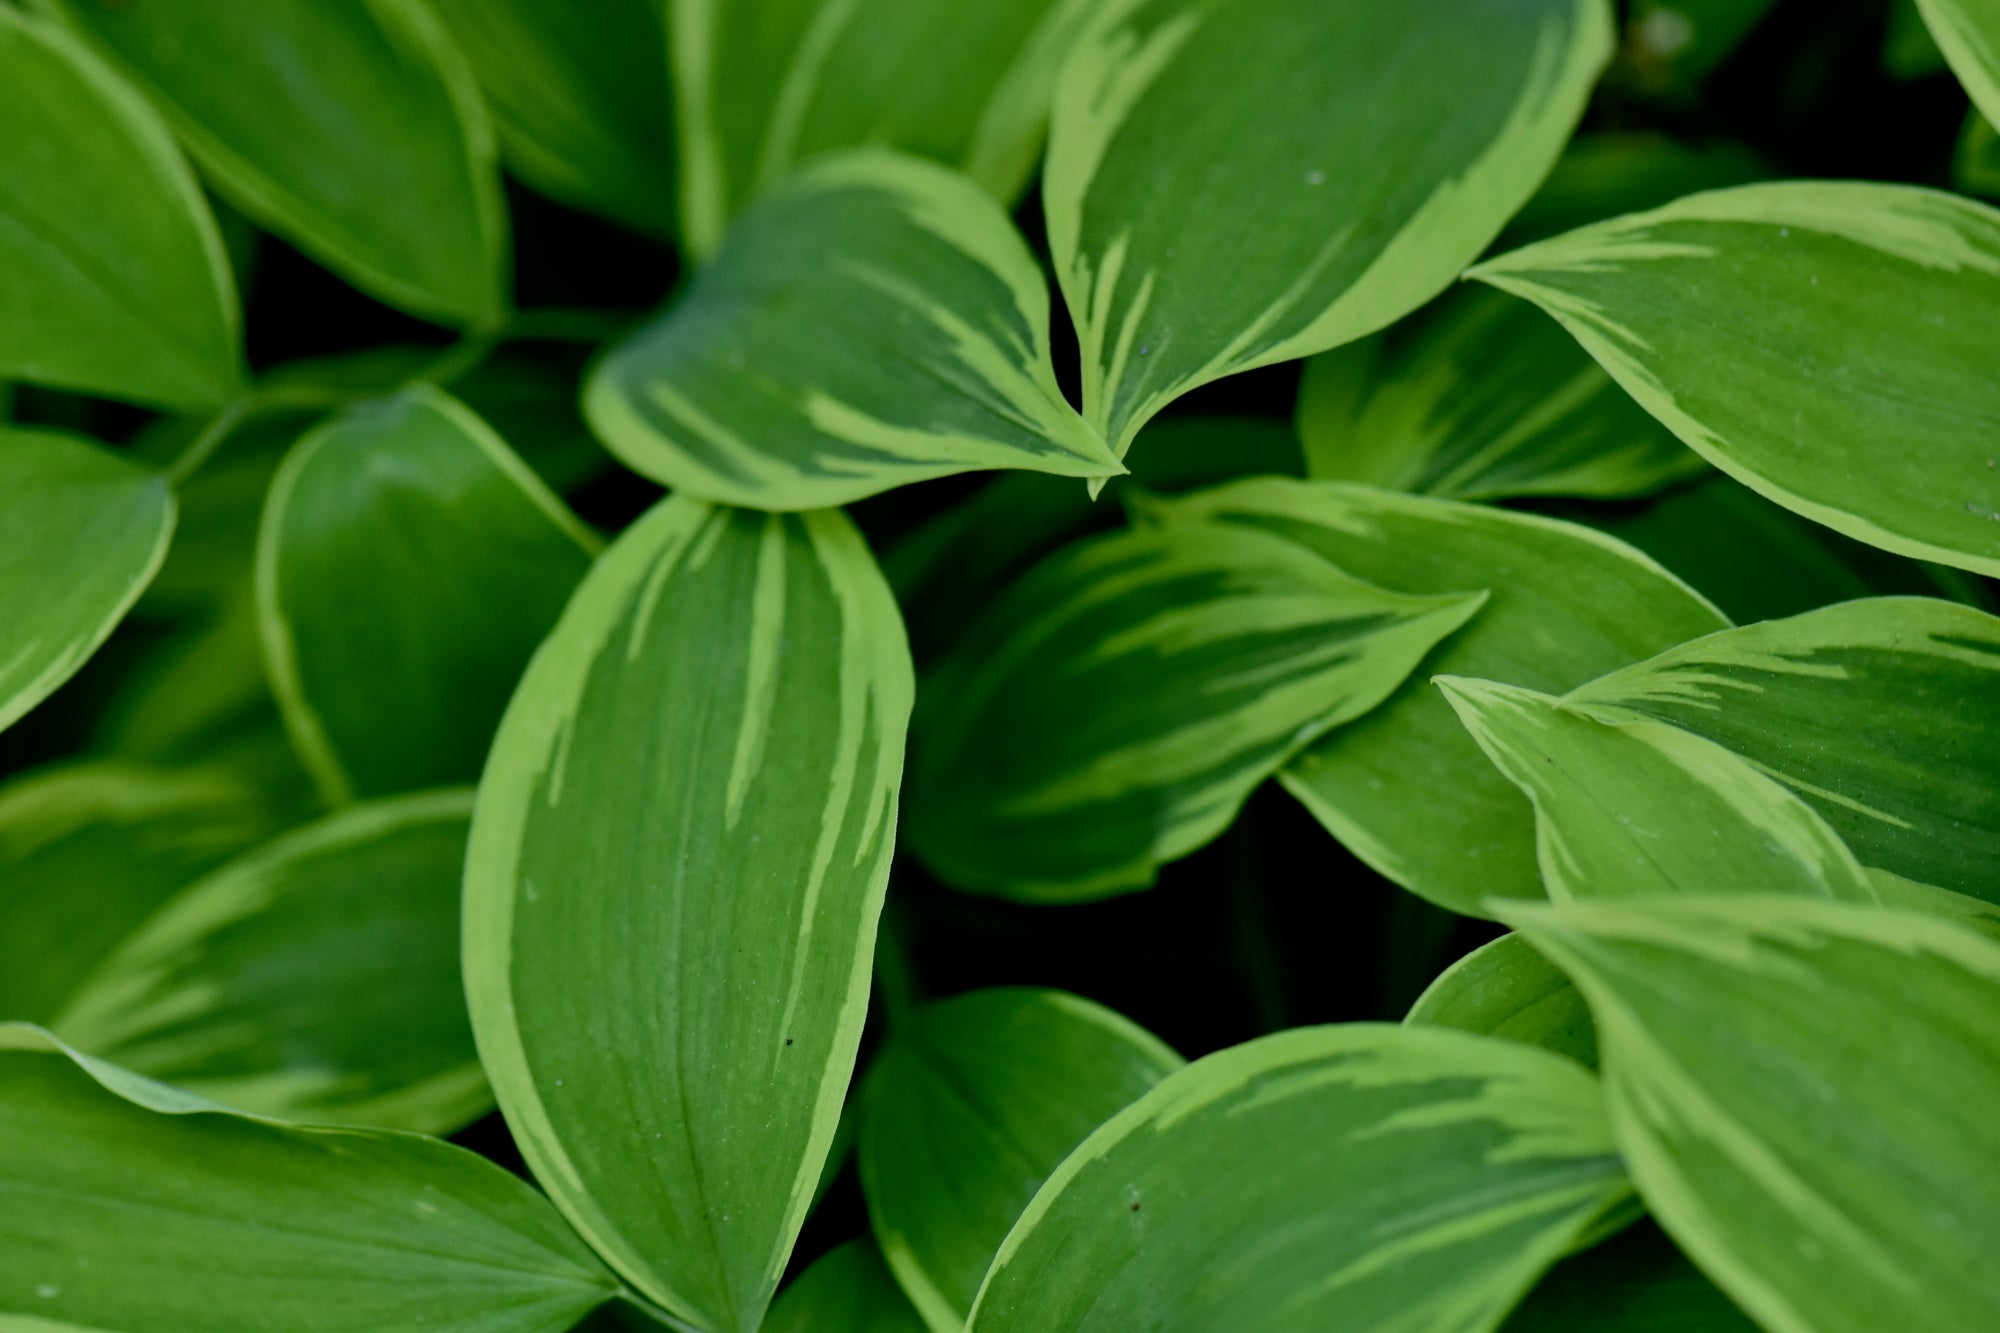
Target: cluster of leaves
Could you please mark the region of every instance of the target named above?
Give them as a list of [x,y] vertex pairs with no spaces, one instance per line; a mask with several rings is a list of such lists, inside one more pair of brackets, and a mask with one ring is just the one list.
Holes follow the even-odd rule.
[[[1629,132],[1629,121],[1699,124],[1707,83],[1774,8],[1763,0],[1206,0],[257,0],[38,0],[0,4],[0,375],[16,385],[0,440],[0,1145],[0,1327],[130,1333],[609,1327],[830,1333],[1576,1329],[1964,1333],[2000,1322],[2000,618],[1985,610],[2000,563],[2000,211],[2000,21],[1996,0],[1869,7],[1891,71],[1971,94],[1951,189],[1782,178],[1747,148]],[[1207,898],[1225,881],[1299,880],[1412,984],[1365,1021],[1293,1026],[1282,1002],[1193,1064],[1125,1015],[1061,989],[968,986],[928,947],[960,921],[998,981],[1045,981],[1029,939],[1072,936],[1111,898],[1137,951],[1174,875]],[[658,312],[516,306],[510,274],[542,264],[526,219],[599,237],[589,214],[683,256],[685,281]],[[274,330],[315,322],[264,269],[276,253],[428,323],[328,359],[273,355]],[[1278,807],[1312,821],[1303,853],[1280,865],[1257,829]],[[1391,885],[1402,925],[1361,932],[1365,895]],[[1197,926],[1170,932],[1180,959],[1235,949]],[[1246,970],[1273,986],[1270,931]]]

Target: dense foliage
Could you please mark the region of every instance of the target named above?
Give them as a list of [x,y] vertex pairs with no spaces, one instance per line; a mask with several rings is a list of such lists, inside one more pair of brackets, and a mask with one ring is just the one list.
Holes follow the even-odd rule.
[[39,1333],[556,1333],[577,1326],[729,1333],[1495,1333],[1968,1333],[2000,1327],[2000,240],[2000,0],[207,0],[0,0],[0,1328]]

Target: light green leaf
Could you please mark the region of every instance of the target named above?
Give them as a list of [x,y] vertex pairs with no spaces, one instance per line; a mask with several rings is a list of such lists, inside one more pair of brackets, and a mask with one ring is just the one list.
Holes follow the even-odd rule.
[[1313,477],[1357,481],[1447,498],[1491,499],[1517,495],[1625,496],[1643,494],[1705,469],[1703,462],[1641,408],[1556,324],[1531,305],[1490,289],[1461,288],[1383,334],[1324,353],[1308,363],[1298,408],[1298,423]]
[[308,1121],[371,1125],[445,1133],[461,1128],[492,1106],[465,1013],[459,963],[459,888],[472,796],[461,791],[426,794],[351,808],[270,843],[170,897],[87,976],[48,1026],[70,1045],[139,1073],[247,1111]]
[[1092,1131],[1186,1062],[1158,1040],[1111,1010],[1064,992],[1009,988],[977,991],[923,1007],[892,1032],[867,1077],[858,1147],[861,1179],[877,1239],[899,1281],[934,1333],[962,1331],[981,1282],[1011,1227],[1048,1176]]
[[1629,1197],[1593,1078],[1568,1060],[1524,1046],[1440,1029],[1347,1025],[1285,1032],[1211,1055],[1169,1078],[1093,1134],[1054,1174],[1011,1233],[982,1289],[970,1326],[977,1333],[1127,1333],[1134,1328],[1255,1329],[1262,1333],[1345,1333],[1400,1328],[1486,1333],[1601,1214]]
[[696,258],[715,253],[730,222],[758,196],[783,184],[808,157],[863,145],[897,148],[958,167],[1000,202],[1011,201],[1026,182],[1041,146],[1056,69],[1099,0],[986,0],[974,6],[935,0],[682,0],[670,7],[682,158],[683,231]]
[[1050,251],[1082,344],[1084,413],[1121,457],[1147,419],[1189,389],[1231,374],[1324,350],[1382,328],[1436,294],[1493,239],[1554,163],[1612,46],[1612,15],[1601,0],[1438,0],[1419,6],[1327,4],[1322,0],[1109,0],[1081,39],[1058,84],[1044,184]]
[[0,6],[0,123],[6,126],[7,148],[0,156],[0,375],[179,409],[213,409],[235,392],[242,375],[236,290],[213,218],[168,131],[142,101],[68,33]]
[[495,323],[506,304],[507,227],[490,126],[471,71],[423,0],[262,0],[248,9],[230,0],[155,0],[114,6],[85,0],[34,0],[62,17],[158,106],[222,193],[239,209],[372,295],[418,315],[464,325]]
[[1491,598],[1475,620],[1424,662],[1424,670],[1370,715],[1326,737],[1286,765],[1280,779],[1347,847],[1385,876],[1454,911],[1478,915],[1489,896],[1540,897],[1531,808],[1525,798],[1494,769],[1426,678],[1433,673],[1475,676],[1546,691],[1561,691],[1727,623],[1711,605],[1640,552],[1586,528],[1520,513],[1411,496],[1355,485],[1264,479],[1144,507],[1150,520],[1171,525],[1210,523],[1256,528],[1298,542],[1360,578],[1403,592],[1434,594],[1465,587],[1488,587]]
[[1516,934],[1507,934],[1471,952],[1440,974],[1416,1001],[1403,1022],[1411,1025],[1443,1027],[1502,1038],[1548,1049],[1595,1070],[1598,1061],[1596,1034],[1587,1006],[1568,978]]
[[[162,565],[176,520],[175,500],[165,478],[91,442],[56,432],[0,427],[0,730],[11,725],[71,677],[107,638]],[[0,16],[0,44],[5,42],[6,20]]]
[[1652,1224],[1647,1221],[1554,1267],[1501,1328],[1505,1333],[1757,1333],[1754,1324]]
[[584,16],[536,0],[432,0],[438,14],[470,64],[489,103],[507,166],[535,188],[563,202],[602,213],[657,236],[671,236],[675,222],[675,163],[663,8],[657,0],[596,0]]
[[1074,545],[1014,582],[927,681],[915,732],[907,841],[939,877],[958,887],[1033,901],[1076,901],[1147,887],[1161,864],[1182,857],[1222,833],[1250,793],[1318,735],[1364,714],[1397,688],[1434,645],[1466,623],[1485,600],[1475,580],[1434,596],[1405,596],[1359,582],[1308,550],[1257,531],[1186,525],[1123,532]]
[[390,399],[362,403],[299,441],[272,482],[258,538],[257,593],[267,668],[297,748],[329,802],[470,781],[478,776],[500,715],[526,662],[589,565],[598,543],[486,425],[442,391],[419,384]]
[[2000,122],[2000,9],[1989,0],[1917,0],[1917,7],[1945,59],[1970,96],[1973,103],[1988,121]]
[[1954,157],[1953,167],[1954,183],[1962,191],[1989,196],[2000,196],[2000,134],[1986,118],[1975,110],[1967,116]]
[[255,791],[232,772],[216,769],[176,772],[114,760],[98,760],[23,774],[0,788],[0,971],[0,1018],[47,1023],[109,951],[177,890],[274,831],[271,813]]
[[717,1333],[754,1331],[783,1269],[833,1138],[861,1032],[876,925],[891,853],[912,672],[895,606],[861,538],[837,512],[759,516],[672,497],[635,524],[601,557],[528,670],[503,722],[482,784],[466,874],[466,984],[481,1053],[519,1147],[565,1213],[632,1285],[677,1314]]
[[499,1167],[444,1142],[393,1132],[304,1128],[240,1115],[71,1052],[37,1028],[0,1026],[0,1218],[0,1325],[24,1333],[267,1333],[363,1333],[420,1328],[447,1333],[562,1333],[617,1287],[542,1197]]
[[2000,904],[2000,884],[1992,854],[2000,819],[2000,619],[1953,603],[1915,597],[1863,600],[1701,638],[1580,687],[1569,698],[1578,704],[1633,709],[1715,741],[1795,790],[1836,830],[1865,865]]
[[2000,1124],[1986,1110],[2000,1103],[2000,946],[1941,921],[1878,909],[1768,896],[1515,906],[1507,915],[1583,989],[1598,1023],[1612,1123],[1643,1198],[1668,1232],[1760,1325],[1774,1333],[1954,1333],[2000,1325]]
[[925,1333],[926,1325],[898,1287],[873,1243],[865,1238],[846,1242],[814,1262],[779,1295],[762,1327],[762,1333]]
[[1999,377],[1992,374],[1993,348],[2000,343],[2000,212],[1955,196],[1895,185],[1793,181],[1707,193],[1530,246],[1479,265],[1471,275],[1544,306],[1644,406],[1705,458],[1778,503],[1872,545],[1989,574],[2000,573]]
[[732,228],[727,244],[676,304],[607,354],[589,377],[584,405],[592,425],[621,461],[659,482],[706,498],[776,511],[843,504],[902,484],[975,469],[1018,467],[1076,477],[1110,477],[1123,469],[1060,394],[1050,357],[1047,286],[1028,249],[1001,209],[965,178],[915,158],[870,149],[823,161],[759,204]]
[[1447,675],[1436,682],[1486,755],[1535,804],[1538,860],[1549,896],[1558,900],[1761,891],[1869,903],[1879,901],[1862,867],[1831,827],[1799,796],[1722,746],[1678,727],[1621,709],[1569,705],[1547,694]]

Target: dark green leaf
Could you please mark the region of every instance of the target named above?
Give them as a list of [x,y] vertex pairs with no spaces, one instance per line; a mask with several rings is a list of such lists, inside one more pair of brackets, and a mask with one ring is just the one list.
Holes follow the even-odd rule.
[[925,1333],[926,1326],[899,1289],[872,1242],[864,1238],[845,1243],[820,1258],[781,1292],[762,1326],[761,1333]]
[[1756,1326],[1649,1221],[1564,1262],[1550,1272],[1502,1327],[1502,1333],[1756,1333]]
[[1413,1005],[1404,1023],[1451,1028],[1535,1045],[1569,1057],[1594,1070],[1598,1063],[1596,1033],[1586,1004],[1566,975],[1534,950],[1520,935],[1508,934],[1473,951],[1438,976]]

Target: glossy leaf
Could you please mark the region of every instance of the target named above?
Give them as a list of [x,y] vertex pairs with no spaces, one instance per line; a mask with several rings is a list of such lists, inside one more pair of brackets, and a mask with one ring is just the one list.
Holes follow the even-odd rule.
[[[161,566],[174,528],[176,505],[165,477],[87,441],[55,432],[0,427],[0,730],[14,723],[72,676],[106,639]],[[0,16],[0,41],[4,41],[6,19]]]
[[480,1051],[519,1147],[565,1213],[635,1288],[704,1329],[748,1333],[761,1319],[820,1177],[860,1040],[876,921],[887,876],[911,682],[908,655],[893,602],[858,534],[835,512],[783,517],[724,510],[675,496],[630,527],[593,568],[524,677],[499,731],[480,792],[466,874],[465,975]]
[[162,111],[219,189],[238,208],[367,292],[415,314],[463,324],[492,324],[505,306],[506,224],[490,127],[471,70],[422,0],[374,0],[335,4],[314,0],[262,0],[249,11],[229,0],[156,0],[112,6],[89,0],[35,0],[60,14]]
[[1991,122],[2000,122],[2000,11],[1988,0],[1917,0],[1917,7],[1948,64],[1970,96],[1975,107]]
[[1415,1328],[1491,1331],[1523,1293],[1601,1213],[1628,1196],[1593,1078],[1567,1060],[1520,1045],[1436,1029],[1348,1025],[1286,1032],[1220,1052],[1176,1073],[1092,1135],[1051,1178],[1008,1237],[979,1297],[970,1327],[976,1333],[1238,1327],[1278,1333]]
[[999,201],[1010,201],[1025,184],[1040,149],[1056,69],[1098,0],[989,0],[970,6],[942,0],[682,0],[670,9],[682,155],[684,233],[697,258],[715,252],[730,222],[757,197],[784,183],[807,157],[865,145],[900,149],[958,167]]
[[1531,807],[1480,752],[1428,678],[1432,674],[1470,675],[1547,691],[1566,689],[1727,623],[1698,595],[1638,551],[1583,527],[1518,513],[1404,495],[1356,485],[1255,480],[1145,507],[1152,522],[1250,526],[1304,545],[1357,577],[1410,594],[1483,586],[1492,595],[1475,620],[1424,661],[1422,670],[1372,714],[1333,733],[1288,763],[1280,779],[1353,852],[1390,879],[1454,911],[1477,914],[1487,897],[1540,897]]
[[1367,712],[1394,691],[1433,647],[1474,616],[1484,599],[1475,581],[1433,596],[1406,596],[1359,582],[1306,549],[1260,532],[1186,526],[1129,531],[1071,546],[1011,585],[927,682],[916,729],[907,835],[910,847],[942,878],[955,886],[1033,901],[1075,901],[1148,886],[1160,865],[1193,851],[1224,831],[1249,793],[1316,737]]
[[1943,1332],[1988,1327],[2000,1319],[2000,1184],[1990,1166],[2000,1155],[2000,1126],[1978,1110],[2000,1101],[2000,945],[1931,919],[1842,904],[1748,896],[1516,907],[1510,914],[1530,940],[1570,973],[1590,1001],[1603,1044],[1606,1092],[1619,1142],[1646,1203],[1671,1235],[1761,1326],[1777,1333]]
[[1707,1333],[1755,1333],[1757,1326],[1653,1225],[1647,1221],[1554,1267],[1503,1326],[1501,1333]]
[[1874,546],[1985,573],[2000,573],[2000,478],[1993,436],[2000,423],[2000,379],[1992,374],[1992,349],[2000,340],[2000,212],[1955,196],[1898,186],[1829,182],[1789,182],[1708,193],[1543,242],[1481,264],[1472,275],[1544,306],[1643,405],[1699,454],[1776,502]]
[[1723,747],[1681,728],[1622,710],[1580,707],[1531,690],[1448,676],[1437,682],[1482,750],[1534,803],[1539,864],[1549,896],[1558,900],[1742,892],[1764,892],[1868,903],[1878,901],[1862,867],[1831,827],[1799,796]]
[[105,1064],[74,1056],[36,1028],[0,1026],[0,1217],[0,1325],[25,1330],[99,1329],[105,1333],[258,1333],[278,1327],[303,1333],[363,1333],[419,1327],[444,1333],[559,1333],[616,1292],[615,1284],[542,1197],[501,1168],[442,1142],[391,1132],[304,1128],[242,1116]]
[[216,407],[234,392],[242,374],[236,290],[213,218],[170,135],[150,109],[76,40],[56,27],[0,7],[0,121],[7,129],[7,150],[0,158],[0,376],[187,410]]
[[1490,289],[1467,287],[1453,291],[1427,310],[1386,332],[1323,354],[1308,363],[1297,420],[1313,476],[1468,500],[1523,495],[1629,496],[1646,493],[1705,469],[1701,460],[1635,403],[1560,327],[1531,305]]
[[795,510],[845,503],[901,484],[981,468],[1017,467],[1081,477],[1112,476],[1122,468],[1061,396],[1050,359],[1047,284],[1002,210],[967,180],[937,166],[885,151],[863,151],[822,162],[764,201],[732,228],[727,244],[679,301],[605,356],[587,382],[586,414],[620,460],[661,483],[707,498],[768,509]]
[[472,794],[463,791],[419,795],[350,809],[270,843],[170,897],[91,972],[48,1026],[68,1043],[121,1066],[244,1110],[289,1118],[449,1133],[462,1127],[492,1105],[466,1018],[459,964],[459,887]]
[[1384,327],[1437,293],[1492,240],[1553,164],[1611,47],[1612,19],[1603,0],[1442,0],[1421,6],[1328,5],[1321,0],[1111,0],[1088,28],[1059,80],[1043,187],[1052,257],[1082,344],[1084,413],[1122,456],[1143,423],[1183,392],[1227,375],[1324,350]]
[[1061,991],[992,988],[954,997],[919,1009],[891,1034],[867,1077],[859,1142],[861,1180],[878,1242],[905,1291],[935,1333],[962,1330],[982,1280],[1011,1227],[1049,1175],[1093,1130],[1185,1063],[1171,1049],[1115,1012]]
[[298,750],[330,802],[471,781],[479,775],[497,721],[522,670],[588,566],[598,543],[486,425],[439,390],[417,384],[394,398],[363,403],[300,440],[273,481],[258,538],[257,591],[267,667]]
[[763,1333],[925,1333],[926,1325],[899,1288],[873,1243],[865,1238],[847,1242],[818,1259],[782,1291],[761,1327]]
[[1521,936],[1509,933],[1465,955],[1436,978],[1412,1006],[1405,1024],[1449,1028],[1511,1040],[1548,1049],[1595,1070],[1598,1060],[1596,1034],[1587,1005],[1565,974],[1534,950]]
[[1576,703],[1632,709],[1719,743],[1798,792],[1839,833],[1863,863],[1922,882],[2000,903],[2000,882],[1990,854],[2000,821],[2000,619],[1953,603],[1924,598],[1862,600],[1695,640],[1579,688],[1571,697]]
[[675,161],[663,7],[655,0],[599,0],[587,11],[587,20],[536,0],[431,0],[470,65],[492,112],[499,143],[508,167],[535,188],[571,205],[603,213],[654,235],[671,236],[675,221]]

